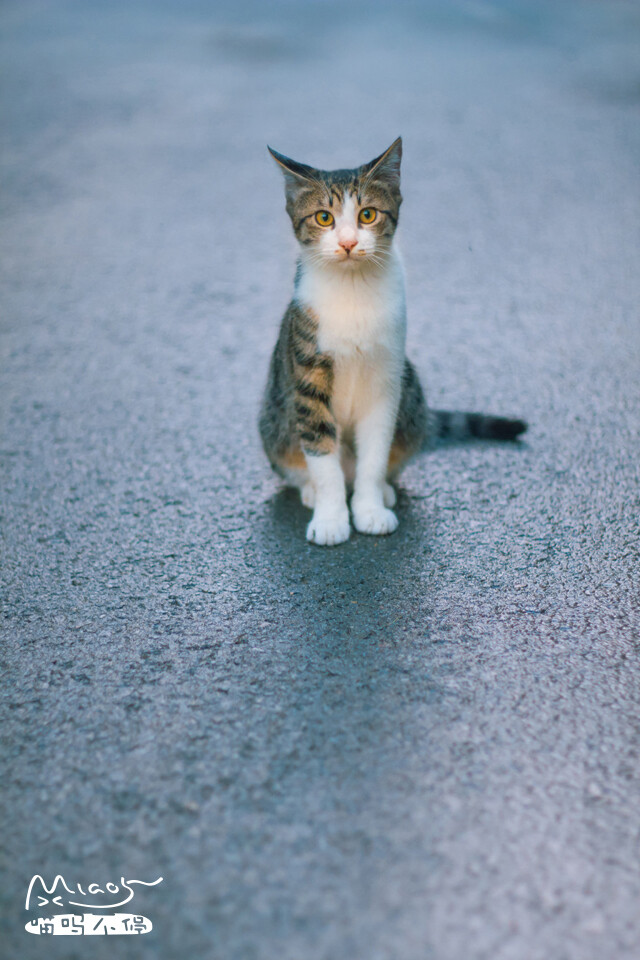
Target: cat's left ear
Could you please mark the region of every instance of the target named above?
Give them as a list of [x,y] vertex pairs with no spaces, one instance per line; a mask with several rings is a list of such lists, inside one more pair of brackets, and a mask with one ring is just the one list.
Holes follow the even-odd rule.
[[398,137],[387,150],[362,168],[363,173],[367,180],[375,179],[387,181],[391,185],[399,188],[400,182],[400,169],[402,154],[402,138]]

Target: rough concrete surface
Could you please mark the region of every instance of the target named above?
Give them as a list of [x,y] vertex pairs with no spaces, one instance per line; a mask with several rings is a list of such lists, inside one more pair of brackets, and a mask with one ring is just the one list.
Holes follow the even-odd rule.
[[[235,2],[105,2],[9,0],[0,8],[2,81],[2,655],[2,958],[156,958],[166,960],[629,960],[640,956],[639,435],[639,5],[625,2]],[[276,330],[291,288],[295,251],[283,207],[282,182],[265,144],[320,167],[355,165],[383,150],[400,133],[405,141],[402,243],[408,282],[409,354],[427,381],[433,406],[522,415],[531,423],[525,443],[443,447],[415,462],[403,477],[397,534],[322,550],[304,542],[307,513],[270,473],[257,440],[256,411]],[[149,935],[92,940],[28,936],[25,888],[34,873],[75,883],[165,879],[137,894],[132,907],[155,924]]]

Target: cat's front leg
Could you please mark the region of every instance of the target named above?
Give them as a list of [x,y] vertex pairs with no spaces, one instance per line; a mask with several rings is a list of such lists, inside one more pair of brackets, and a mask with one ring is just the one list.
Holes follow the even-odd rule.
[[306,490],[302,499],[309,506],[313,501],[313,514],[306,533],[308,540],[319,545],[335,545],[348,540],[350,533],[349,513],[346,501],[345,480],[339,457],[339,430],[331,409],[331,395],[333,379],[333,362],[329,356],[313,353],[313,344],[300,337],[295,354],[297,375],[294,397],[296,417],[296,429],[305,457],[312,491]]
[[380,401],[356,426],[356,472],[351,507],[354,525],[358,532],[375,535],[390,534],[398,527],[397,516],[390,508],[396,499],[393,490],[386,481],[387,466],[397,411],[397,403],[390,398]]
[[346,500],[345,481],[337,450],[330,453],[315,455],[305,452],[306,461],[315,493],[315,501],[312,519],[308,525],[306,535],[308,540],[319,545],[336,545],[349,539],[350,533],[349,515]]

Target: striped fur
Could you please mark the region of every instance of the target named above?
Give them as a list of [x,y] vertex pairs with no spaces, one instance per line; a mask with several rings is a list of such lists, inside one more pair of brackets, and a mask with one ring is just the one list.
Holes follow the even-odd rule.
[[265,449],[274,468],[285,478],[289,463],[300,461],[300,454],[320,455],[337,450],[338,427],[331,411],[331,401],[333,381],[333,361],[330,355],[319,351],[317,343],[318,327],[317,320],[293,300],[284,315],[279,336],[271,360],[268,380],[260,417],[260,431]]
[[394,481],[408,461],[432,440],[478,438],[512,440],[527,428],[523,421],[482,415],[428,410],[417,373],[405,354],[406,325],[402,268],[393,240],[399,216],[401,143],[399,139],[383,154],[355,170],[322,171],[270,151],[285,175],[286,208],[301,249],[292,299],[285,313],[271,360],[259,421],[262,444],[273,467],[285,481],[300,488],[304,504],[314,509],[306,537],[319,544],[336,544],[348,538],[350,529],[346,498],[346,487],[353,487],[351,511],[355,528],[364,533],[385,534],[396,529]]

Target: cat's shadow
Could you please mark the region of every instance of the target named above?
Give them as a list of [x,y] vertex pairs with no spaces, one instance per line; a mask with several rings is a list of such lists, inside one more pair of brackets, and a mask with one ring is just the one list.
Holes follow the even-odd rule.
[[[306,541],[306,529],[312,515],[302,504],[298,490],[282,486],[266,501],[261,530],[258,534],[261,554],[267,562],[276,586],[290,588],[292,578],[304,586],[304,604],[314,610],[314,620],[321,633],[323,617],[328,621],[326,626],[335,629],[337,622],[331,608],[347,598],[352,607],[357,606],[357,618],[351,618],[350,631],[361,636],[382,634],[398,622],[398,609],[420,609],[423,605],[424,584],[435,562],[432,536],[436,518],[431,515],[437,503],[427,494],[413,495],[404,487],[396,486],[397,502],[394,509],[400,524],[393,534],[380,536],[362,535],[353,530],[348,541],[333,547],[319,546]],[[527,442],[519,439],[509,444],[499,441],[466,441],[465,446],[480,444],[484,447],[511,448],[521,451],[527,448]],[[433,454],[460,445],[459,440],[438,440],[430,449]]]
[[[331,548],[309,544],[304,537],[312,513],[302,506],[297,490],[279,489],[266,503],[254,543],[268,569],[280,613],[274,613],[272,623],[280,623],[279,644],[286,651],[290,671],[280,707],[298,719],[296,776],[305,781],[305,790],[327,807],[335,802],[336,784],[352,779],[353,769],[361,771],[353,785],[353,803],[362,808],[387,788],[378,772],[380,756],[410,724],[415,701],[421,710],[440,711],[445,693],[431,661],[427,612],[431,601],[425,588],[425,574],[434,563],[429,532],[429,507],[400,488],[396,506],[400,527],[390,536],[365,536],[353,532],[348,542]],[[421,651],[419,671],[411,670],[417,640]],[[412,696],[407,698],[407,677],[412,674]]]
[[352,530],[350,541],[333,547],[321,547],[307,542],[305,534],[312,512],[302,505],[298,491],[282,487],[266,503],[261,549],[269,555],[270,570],[276,582],[290,596],[290,586],[299,584],[304,608],[311,612],[308,635],[323,644],[331,637],[348,636],[353,644],[367,643],[367,639],[376,638],[378,642],[392,642],[399,613],[411,609],[415,597],[416,583],[431,552],[428,524],[423,508],[402,488],[397,489],[398,501],[395,508],[399,519],[399,527],[393,534],[384,536],[361,535]]

